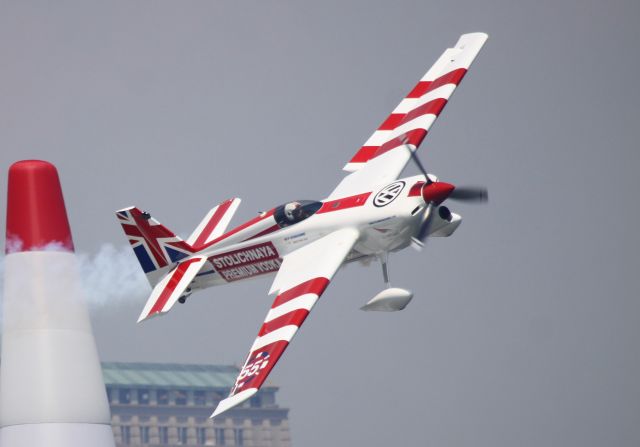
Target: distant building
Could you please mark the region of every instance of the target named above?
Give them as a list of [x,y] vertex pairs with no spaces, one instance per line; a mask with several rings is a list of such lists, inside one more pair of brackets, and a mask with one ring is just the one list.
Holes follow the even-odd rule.
[[151,447],[188,445],[198,446],[291,447],[288,419],[288,409],[279,407],[275,396],[277,388],[268,383],[248,401],[213,420],[208,418],[219,401],[227,395],[239,371],[234,366],[104,362],[102,368],[112,414],[112,424],[117,446],[142,445]]

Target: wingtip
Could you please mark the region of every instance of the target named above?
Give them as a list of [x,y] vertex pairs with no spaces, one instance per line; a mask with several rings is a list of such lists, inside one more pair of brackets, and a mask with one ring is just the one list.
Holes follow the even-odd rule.
[[221,414],[242,403],[250,398],[259,391],[257,388],[250,388],[234,395],[226,398],[219,402],[216,408],[209,418],[212,419]]
[[348,162],[342,169],[347,172],[354,172],[361,168],[364,163],[355,162]]
[[461,35],[459,39],[454,48],[462,49],[470,46],[475,47],[481,48],[485,43],[489,37],[487,33],[481,32],[474,32],[472,33],[468,33]]
[[484,32],[473,32],[469,33],[466,33],[461,36],[461,38],[468,38],[483,39],[485,40],[489,38],[488,34]]
[[140,315],[137,321],[137,323],[141,323],[142,322],[160,315],[162,315],[162,312],[155,312],[151,314],[147,314],[144,309],[143,311]]

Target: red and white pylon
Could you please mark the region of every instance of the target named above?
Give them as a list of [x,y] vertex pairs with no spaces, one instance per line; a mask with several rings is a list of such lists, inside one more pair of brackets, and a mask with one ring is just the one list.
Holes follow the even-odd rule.
[[51,163],[35,160],[14,163],[9,170],[4,280],[2,336],[0,372],[0,444],[4,447],[47,445],[57,447],[89,446],[114,447],[114,441],[110,421],[110,413],[99,360],[81,282],[62,193],[56,168]]

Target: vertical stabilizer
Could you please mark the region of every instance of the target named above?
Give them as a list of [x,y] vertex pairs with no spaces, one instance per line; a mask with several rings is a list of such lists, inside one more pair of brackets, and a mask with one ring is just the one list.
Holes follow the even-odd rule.
[[163,225],[149,214],[135,207],[130,207],[115,212],[118,220],[150,284],[154,286],[181,260],[190,256],[194,253],[194,249],[173,232]]

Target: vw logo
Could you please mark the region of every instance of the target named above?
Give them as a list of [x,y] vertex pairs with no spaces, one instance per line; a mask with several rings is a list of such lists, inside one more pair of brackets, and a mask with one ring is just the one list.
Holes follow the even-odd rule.
[[378,192],[374,198],[373,202],[374,206],[378,207],[382,207],[387,205],[393,201],[400,193],[403,189],[405,185],[405,181],[398,181],[388,185]]

